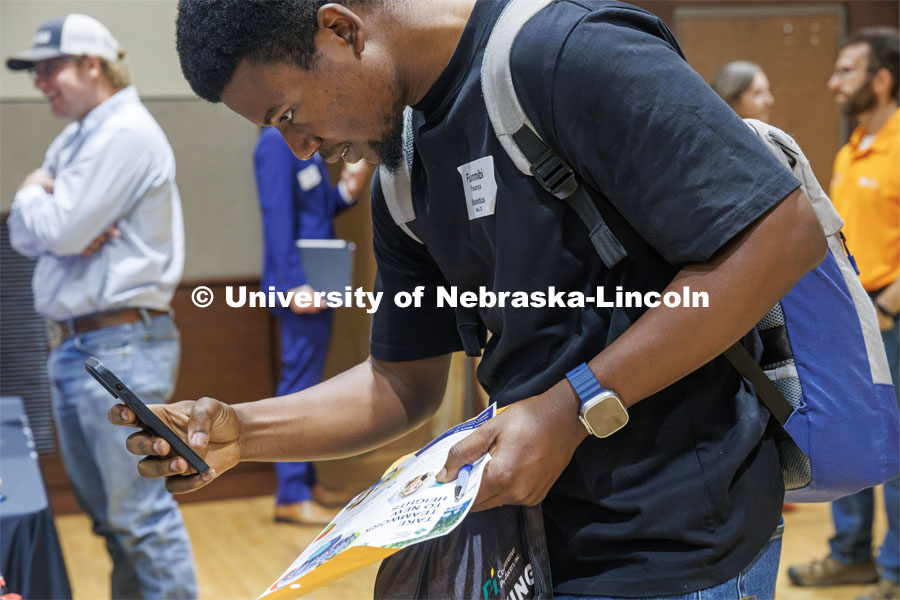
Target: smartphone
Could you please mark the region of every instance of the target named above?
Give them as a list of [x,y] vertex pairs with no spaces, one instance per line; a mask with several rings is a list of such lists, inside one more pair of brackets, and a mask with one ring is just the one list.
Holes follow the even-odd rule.
[[136,415],[139,421],[154,434],[168,442],[174,453],[182,457],[200,474],[206,473],[210,468],[179,436],[159,419],[135,394],[95,357],[90,357],[84,363],[86,371],[116,398],[124,402]]

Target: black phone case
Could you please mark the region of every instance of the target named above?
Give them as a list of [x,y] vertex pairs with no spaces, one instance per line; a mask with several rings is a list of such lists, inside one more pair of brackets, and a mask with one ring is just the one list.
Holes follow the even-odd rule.
[[169,443],[174,453],[182,457],[200,474],[206,473],[210,468],[178,435],[167,426],[122,382],[96,358],[90,357],[84,362],[85,370],[116,398],[121,400],[134,412],[141,423],[155,434]]

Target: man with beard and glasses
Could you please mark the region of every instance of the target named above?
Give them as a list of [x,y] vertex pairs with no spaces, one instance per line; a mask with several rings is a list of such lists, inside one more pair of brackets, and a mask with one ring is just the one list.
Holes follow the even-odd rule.
[[[861,281],[874,303],[899,403],[900,393],[900,328],[897,323],[900,312],[900,112],[898,108],[898,87],[900,64],[900,34],[894,27],[860,29],[841,49],[828,85],[844,113],[859,122],[849,141],[836,155],[830,193],[835,206],[844,220],[848,246],[855,256]],[[883,485],[888,528],[876,562],[872,558],[872,530],[874,511],[874,492],[870,488],[840,499],[832,503],[835,533],[830,542],[830,554],[824,559],[789,569],[789,577],[796,586],[821,586],[879,582],[876,588],[860,598],[900,599],[900,480],[894,479]]]
[[[485,346],[478,378],[503,411],[452,449],[438,481],[454,480],[460,467],[491,451],[473,510],[542,503],[556,595],[616,597],[718,597],[730,592],[772,598],[780,550],[780,515],[784,490],[769,412],[720,353],[743,336],[754,353],[761,349],[754,325],[825,254],[825,235],[799,185],[732,110],[690,69],[669,30],[653,15],[622,3],[561,1],[550,4],[526,23],[512,46],[512,75],[523,107],[541,136],[580,173],[589,187],[601,191],[671,266],[604,266],[576,213],[519,171],[492,131],[482,95],[480,70],[486,42],[506,0],[285,1],[181,0],[177,22],[177,45],[184,74],[198,96],[227,106],[257,125],[276,126],[300,159],[318,151],[328,160],[384,162],[371,187],[377,290],[386,295],[371,324],[370,358],[346,372],[296,394],[230,406],[209,398],[152,408],[200,451],[218,475],[243,460],[313,460],[346,456],[379,446],[424,422],[443,399],[451,352]],[[598,286],[641,292],[690,288],[708,293],[709,308],[479,307],[471,328],[458,326],[454,308],[436,305],[437,286],[496,292],[563,290],[593,296]],[[136,432],[126,447],[147,457],[139,467],[147,477],[166,477],[169,490],[185,493],[207,484],[161,441]],[[410,176],[415,219],[396,224],[381,187],[403,158],[398,133],[404,107],[411,107],[409,125],[414,141]],[[628,423],[590,432],[578,417],[589,399]],[[392,298],[421,286],[426,290],[420,308],[398,308]],[[108,414],[114,424],[135,425],[132,411],[120,406]],[[475,180],[486,197],[476,208],[466,196]]]

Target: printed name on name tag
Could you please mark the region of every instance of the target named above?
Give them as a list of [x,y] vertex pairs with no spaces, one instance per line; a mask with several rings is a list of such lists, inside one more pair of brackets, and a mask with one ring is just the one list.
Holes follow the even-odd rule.
[[495,210],[497,187],[494,169],[493,156],[485,156],[456,168],[461,176],[466,200],[469,220],[493,215]]

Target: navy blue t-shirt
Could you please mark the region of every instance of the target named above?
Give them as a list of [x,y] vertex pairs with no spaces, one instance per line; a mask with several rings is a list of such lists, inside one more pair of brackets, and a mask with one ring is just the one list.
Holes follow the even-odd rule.
[[[591,186],[602,191],[661,256],[674,265],[707,261],[717,250],[800,185],[686,63],[670,34],[656,16],[619,3],[560,1],[541,11],[522,29],[512,49],[512,72],[519,99],[543,139],[575,168]],[[630,597],[673,595],[714,586],[737,575],[763,547],[779,522],[784,487],[766,410],[726,360],[720,357],[673,385],[631,407],[629,425],[608,439],[585,439],[543,503],[555,592]],[[415,153],[411,176],[415,220],[408,224],[422,245],[397,228],[385,204],[378,179],[372,184],[374,241],[379,270],[375,288],[387,294],[372,323],[371,353],[386,362],[420,359],[462,349],[453,308],[437,308],[432,292],[420,308],[397,308],[390,299],[398,290],[453,285],[460,290],[545,291],[550,287],[593,295],[597,286],[630,291],[663,290],[674,271],[626,263],[608,270],[600,261],[577,214],[517,170],[493,134],[481,93],[480,71],[484,45],[505,2],[478,1],[448,66],[414,111]],[[504,405],[545,392],[577,364],[592,359],[641,316],[641,308],[493,308],[478,308],[478,316],[491,333],[477,376],[494,401]],[[496,191],[495,202],[472,203],[465,188]],[[755,333],[747,341],[759,353]]]

